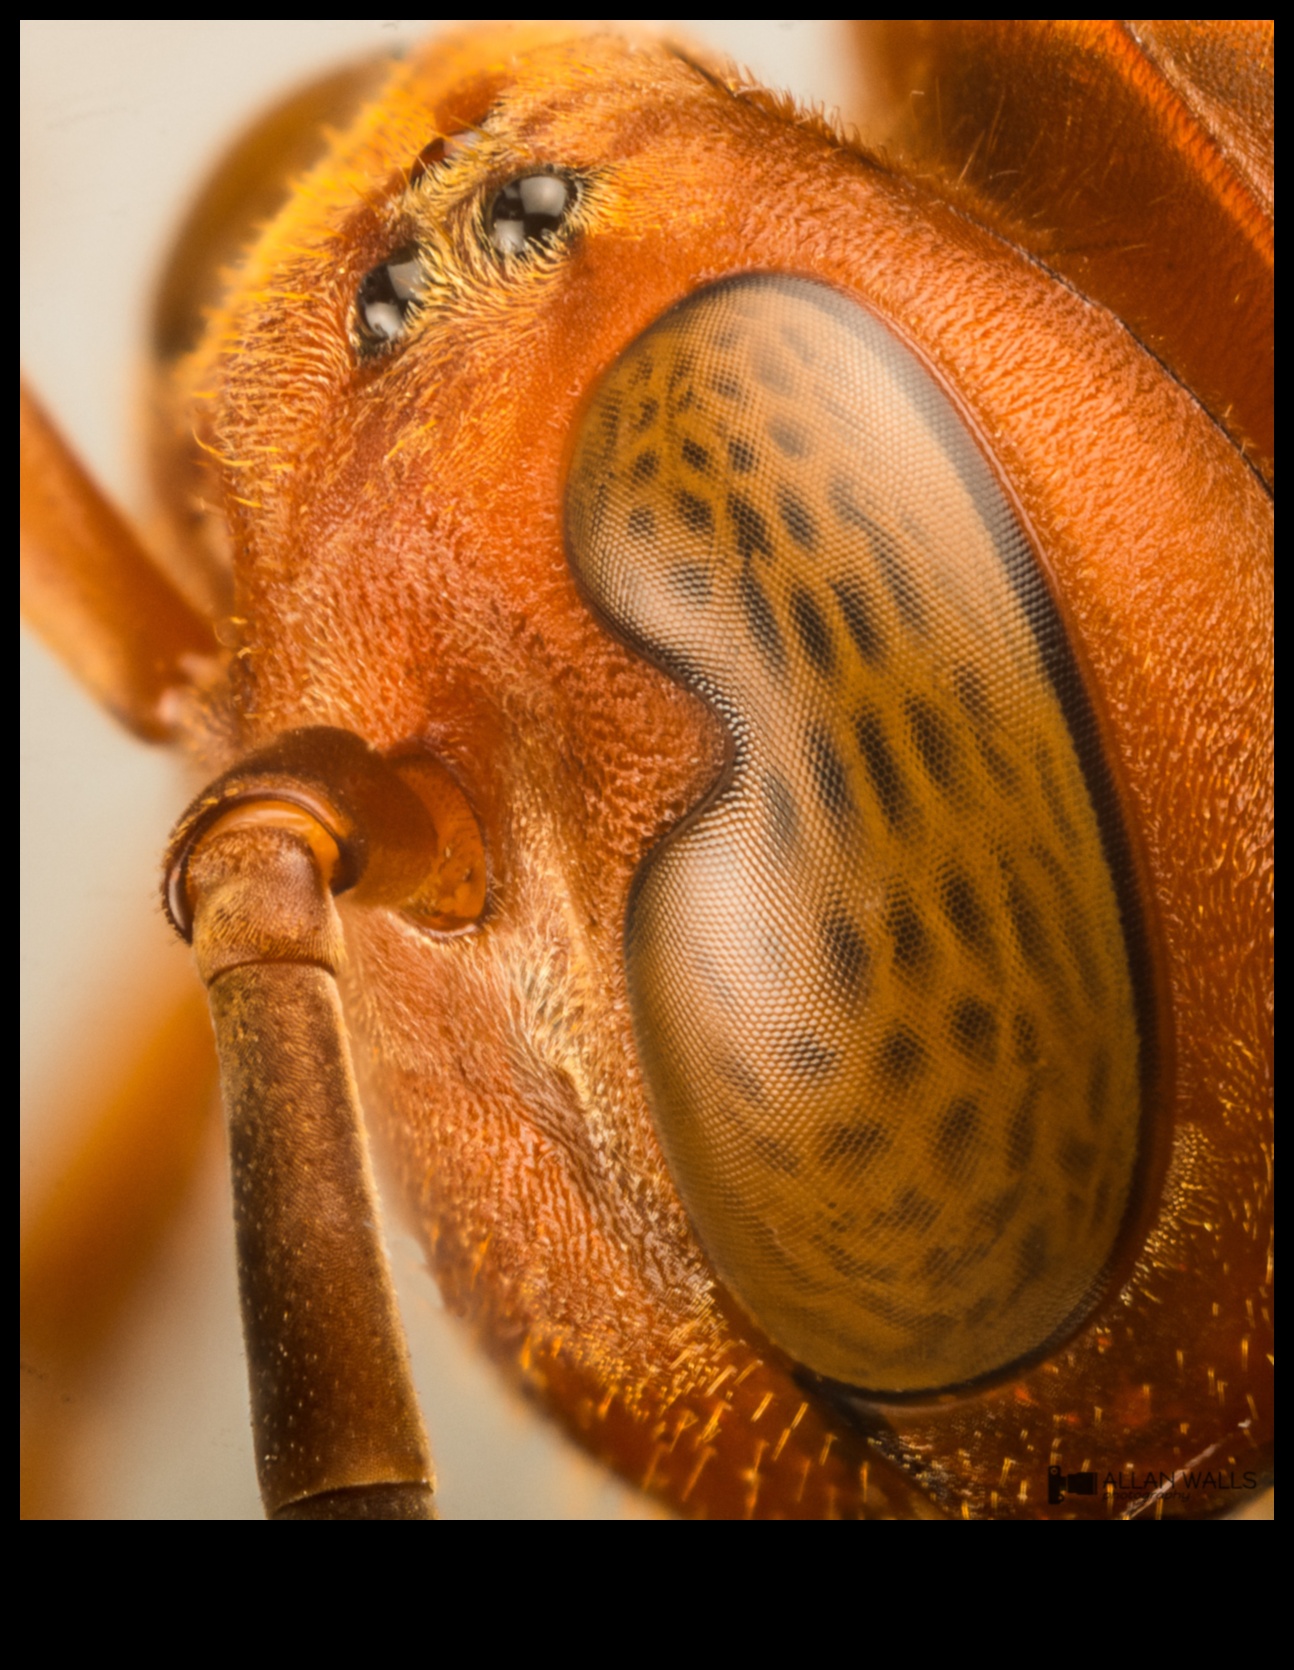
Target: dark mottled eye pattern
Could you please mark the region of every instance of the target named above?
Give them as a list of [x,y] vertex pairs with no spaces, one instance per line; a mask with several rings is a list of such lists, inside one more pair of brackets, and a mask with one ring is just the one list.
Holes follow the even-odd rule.
[[558,174],[538,173],[514,179],[499,191],[490,206],[488,221],[490,241],[495,249],[501,254],[523,254],[528,245],[542,242],[559,229],[574,201],[574,188],[570,181]]
[[700,812],[649,856],[635,881],[626,928],[626,967],[635,1033],[662,1146],[701,1239],[725,1283],[778,1344],[815,1372],[878,1392],[924,1392],[1002,1373],[1075,1323],[1099,1294],[1132,1197],[1142,1115],[1143,1000],[1134,970],[1128,871],[1093,719],[1029,541],[960,417],[923,367],[854,300],[800,279],[756,274],[696,293],[631,344],[605,378],[583,421],[568,483],[569,556],[590,597],[618,629],[714,705],[734,735],[732,773]]
[[362,342],[369,348],[377,348],[398,340],[407,331],[410,314],[417,302],[421,286],[421,269],[417,250],[410,245],[398,250],[369,272],[360,285],[356,300],[356,326]]

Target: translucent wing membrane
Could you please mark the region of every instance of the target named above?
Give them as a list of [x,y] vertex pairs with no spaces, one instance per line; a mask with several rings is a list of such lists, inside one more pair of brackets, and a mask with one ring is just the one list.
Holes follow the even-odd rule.
[[605,377],[583,421],[569,478],[568,535],[573,568],[597,607],[639,648],[714,704],[732,729],[733,768],[714,794],[642,867],[629,911],[626,955],[636,1035],[661,1140],[685,1203],[720,1275],[771,1337],[814,1371],[878,1392],[945,1387],[1000,1372],[1074,1325],[1101,1290],[1133,1192],[1142,1108],[1138,1000],[1120,896],[1127,884],[1093,724],[1053,605],[1014,512],[952,405],[920,363],[857,303],[808,280],[756,275],[722,283],[683,302],[636,341]]

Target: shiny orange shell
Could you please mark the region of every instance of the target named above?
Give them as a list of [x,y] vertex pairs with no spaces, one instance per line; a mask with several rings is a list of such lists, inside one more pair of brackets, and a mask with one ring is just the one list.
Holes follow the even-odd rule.
[[[1261,816],[1238,820],[1227,875],[1242,894],[1206,918],[1202,945],[1191,940],[1198,914],[1194,893],[1180,875],[1212,870],[1208,830],[1227,801],[1252,800],[1263,789],[1264,756],[1247,754],[1237,715],[1254,715],[1264,666],[1265,578],[1261,571],[1232,573],[1222,556],[1231,548],[1221,529],[1258,528],[1264,504],[1245,471],[1181,392],[1145,376],[1121,331],[1074,303],[1061,289],[1035,300],[1025,263],[935,200],[923,201],[918,219],[911,187],[879,177],[867,183],[872,214],[865,246],[848,234],[803,257],[811,241],[787,239],[782,260],[864,295],[891,319],[958,393],[1017,493],[1053,574],[1101,700],[1102,714],[1135,829],[1144,876],[1158,903],[1165,985],[1178,991],[1177,1051],[1180,1095],[1171,1200],[1176,1224],[1166,1222],[1154,1243],[1155,1254],[1125,1288],[1122,1305],[1080,1338],[1063,1357],[972,1402],[887,1414],[895,1432],[875,1451],[875,1493],[903,1512],[904,1487],[886,1464],[903,1454],[935,1498],[951,1511],[1032,1513],[1046,1484],[1041,1470],[1060,1433],[1088,1434],[1100,1419],[1091,1406],[1110,1384],[1121,1433],[1141,1432],[1153,1453],[1141,1465],[1159,1470],[1189,1461],[1180,1441],[1199,1435],[1201,1395],[1189,1377],[1207,1375],[1221,1413],[1216,1443],[1246,1430],[1251,1415],[1231,1415],[1227,1392],[1239,1397],[1239,1368],[1227,1378],[1225,1352],[1255,1353],[1261,1332],[1261,1272],[1235,1302],[1258,1306],[1253,1332],[1220,1320],[1215,1336],[1174,1348],[1184,1391],[1153,1381],[1124,1382],[1113,1369],[1126,1345],[1121,1333],[1150,1330],[1156,1363],[1173,1364],[1172,1321],[1158,1321],[1155,1305],[1172,1307],[1209,1280],[1197,1229],[1181,1243],[1191,1192],[1210,1188],[1220,1202],[1242,1200],[1261,1218],[1259,1145],[1251,1150],[1238,1131],[1221,1140],[1231,1108],[1260,1114],[1266,1098],[1250,1067],[1227,1046],[1237,1036],[1259,1046],[1267,1035],[1250,1020],[1219,1017],[1215,1003],[1236,997],[1243,1006],[1263,989],[1252,977],[1264,895]],[[480,1312],[483,1291],[503,1348],[520,1351],[522,1369],[536,1388],[546,1384],[595,1449],[615,1452],[624,1468],[692,1505],[709,1448],[719,1482],[702,1490],[701,1508],[713,1512],[761,1511],[760,1485],[769,1511],[857,1511],[860,1470],[870,1455],[842,1424],[801,1394],[773,1352],[761,1364],[735,1346],[723,1305],[700,1312],[690,1303],[671,1317],[669,1299],[647,1291],[612,1243],[601,1249],[592,1267],[604,1275],[573,1274],[565,1247],[554,1246],[549,1280],[562,1271],[564,1325],[553,1328],[551,1305],[543,1329],[528,1328],[536,1266],[519,1253],[534,1251],[528,1214],[497,1216],[484,1234],[469,1209],[441,1219],[441,1278],[462,1305]],[[642,675],[616,651],[609,656],[583,624],[565,625],[565,606],[541,564],[528,584],[511,570],[526,602],[516,617],[519,629],[537,631],[537,646],[566,638],[571,664],[586,669],[601,661],[611,681],[597,693],[598,712],[574,686],[543,712],[593,759],[610,751],[595,739],[614,735],[618,746],[633,734],[634,712],[657,735],[663,723],[677,727],[683,771],[656,752],[656,762],[636,784],[649,830],[662,828],[687,806],[714,766],[712,732],[688,704]],[[587,330],[587,312],[572,316],[567,336],[580,342],[581,362],[570,369],[569,389],[577,392],[639,329],[699,282],[750,260],[704,194],[687,178],[672,182],[671,209],[683,195],[692,236],[653,246],[647,267],[629,265],[609,242],[590,281],[602,283],[614,303],[598,312],[596,332]],[[389,744],[427,728],[360,642],[353,666],[375,668],[370,695],[357,701],[354,675],[329,698],[326,667],[309,643],[292,643],[290,629],[280,641],[270,625],[286,594],[256,578],[246,593],[254,635],[249,647],[275,643],[274,658],[259,665],[257,705],[271,729],[317,719],[362,725],[375,742]],[[501,733],[489,720],[492,688],[514,668],[519,644],[498,639],[499,666],[490,669],[491,641],[476,635],[474,658],[460,670],[437,616],[424,614],[417,640],[419,654],[440,637],[445,647],[433,664],[450,670],[436,697],[435,716],[441,742],[467,773],[473,758],[498,759]],[[1147,537],[1144,495],[1151,472],[1128,467],[1134,441],[1098,463],[1073,442],[1072,390],[1081,386],[1094,396],[1097,429],[1124,424],[1122,385],[1138,393],[1139,444],[1158,461],[1154,481],[1155,536]],[[644,840],[642,813],[629,841],[609,823],[597,847],[603,858],[621,851],[624,860],[611,863],[585,902],[591,924],[608,937],[595,962],[607,981],[616,979],[610,953],[625,878]],[[776,118],[756,100],[725,105],[731,94],[703,83],[694,90],[696,119],[704,123],[708,97],[731,118],[724,131],[734,162],[758,178]],[[480,1052],[476,1081],[495,1083],[484,1104],[499,1118],[518,1092],[515,1073],[498,1076],[508,1053],[503,1037],[490,1051],[479,1039],[467,1040],[453,1014],[453,993],[446,990],[441,1003],[447,1020],[431,1065],[435,1074],[464,1046]],[[618,1313],[638,1282],[643,1321],[633,1336],[653,1340],[643,1359],[628,1358],[595,1372],[584,1348],[602,1332],[609,1341],[621,1330],[597,1300],[610,1282],[619,1288]],[[507,541],[511,526],[518,564],[532,562],[525,543],[532,528],[551,513],[524,482],[514,499],[493,515],[493,536]],[[330,645],[351,629],[349,606],[324,570],[315,568],[308,579],[314,621],[334,623],[313,642]],[[523,798],[524,762],[516,753],[504,778],[474,785],[495,843],[504,849],[516,815],[492,811],[491,797]],[[539,487],[560,464],[560,441],[533,440],[524,417],[543,397],[538,384],[513,412],[517,420],[503,449],[528,441]],[[393,1094],[390,1068],[402,1049],[371,983],[360,1000],[371,1036],[382,1038],[376,1075]],[[463,1203],[470,1199],[477,1161],[469,1148],[453,1162],[455,1116],[439,1133],[433,1163],[445,1173],[465,1162],[457,1188]],[[477,351],[486,357],[473,373],[487,389],[515,376],[506,341],[482,341]],[[684,1317],[692,1330],[686,1373],[667,1385],[663,1404],[652,1380],[672,1338],[678,1360]],[[379,137],[370,170],[378,180],[400,169],[407,143],[397,117],[395,144]],[[470,571],[460,568],[451,581],[455,604],[467,616],[489,604]],[[1238,664],[1222,657],[1213,625],[1218,610],[1229,611],[1233,638],[1251,647]],[[1158,763],[1163,735],[1196,757],[1194,766],[1167,780]],[[1192,537],[1175,567],[1162,562],[1164,529],[1191,527]],[[1167,641],[1172,643],[1150,702],[1144,697],[1147,655]],[[1019,354],[1020,329],[1006,317],[1011,295],[1037,334],[1029,354]],[[767,1452],[765,1479],[754,1482],[736,1460],[749,1421],[756,1477]],[[384,254],[379,224],[368,229],[361,213],[354,224],[371,261]],[[641,1175],[653,1175],[650,1139],[638,1133],[628,1138]],[[1123,556],[1119,572],[1087,561],[1085,540]],[[614,112],[625,158],[634,155],[635,121],[621,109]],[[272,515],[273,479],[263,478],[253,486],[259,512]],[[646,208],[636,241],[651,245],[650,227],[664,218],[664,198],[654,214]],[[1235,1253],[1214,1253],[1234,1265],[1255,1227],[1241,1216]],[[1171,473],[1185,431],[1191,434],[1192,461]],[[564,136],[568,145],[588,142],[592,132],[577,121]],[[783,1458],[801,1467],[797,1489],[777,1472]],[[782,1424],[764,1447],[755,1427],[766,1417]],[[1204,1232],[1210,1246],[1226,1248],[1227,1229],[1221,1223]],[[668,67],[659,86],[684,91],[677,67]],[[588,807],[572,807],[564,822],[570,831],[588,817]],[[1182,1014],[1211,1015],[1207,1029],[1182,1026]],[[273,331],[274,304],[259,308],[260,328]],[[971,263],[949,265],[948,248],[971,252]],[[1224,1158],[1239,1169],[1229,1186],[1216,1166]],[[378,936],[367,955],[377,971],[384,956]],[[1236,735],[1235,751],[1218,753],[1217,736]],[[1157,1163],[1162,1174],[1173,1146],[1165,1135]],[[1189,995],[1203,970],[1211,996]],[[815,152],[806,140],[803,173],[812,176]],[[406,1170],[421,1140],[404,1137]],[[606,709],[606,688],[621,690],[618,709]],[[524,1094],[510,1118],[528,1124]],[[257,521],[253,537],[263,541],[273,522]],[[255,725],[244,732],[244,746],[264,738]],[[599,803],[614,815],[617,795],[607,792]],[[471,470],[474,460],[464,453],[455,460],[455,469]],[[887,259],[885,239],[896,253],[902,246],[905,260]],[[1196,857],[1183,859],[1195,838],[1203,842]],[[783,206],[789,219],[800,205],[788,198]],[[973,340],[965,331],[967,317],[978,322]],[[549,1093],[531,1081],[530,1098]],[[613,132],[612,112],[606,112],[604,133]],[[697,1431],[714,1443],[694,1444]],[[648,71],[641,94],[654,86]],[[666,1283],[667,1294],[688,1283]],[[391,446],[387,436],[372,458]],[[588,1246],[587,1231],[572,1243]],[[519,1254],[506,1250],[515,1236]],[[1244,886],[1257,889],[1247,903]],[[1055,1453],[1070,1463],[1067,1447]],[[1063,473],[1056,460],[1072,460]],[[950,1459],[964,1450],[965,1464]]]

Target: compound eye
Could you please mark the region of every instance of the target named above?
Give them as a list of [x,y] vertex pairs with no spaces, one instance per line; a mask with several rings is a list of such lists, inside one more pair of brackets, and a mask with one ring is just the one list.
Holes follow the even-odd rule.
[[490,242],[500,254],[524,254],[528,246],[547,242],[560,228],[575,200],[575,189],[570,181],[558,175],[549,173],[524,176],[510,182],[499,191],[491,204],[488,217]]
[[873,1393],[926,1393],[1003,1375],[1082,1323],[1105,1291],[1136,1193],[1152,1012],[1139,945],[1135,880],[1098,728],[1040,563],[990,465],[947,396],[905,346],[853,298],[796,277],[756,273],[695,292],[628,346],[604,377],[583,419],[568,481],[567,550],[586,594],[622,636],[716,706],[733,731],[732,768],[720,791],[648,856],[634,882],[624,939],[634,1035],[662,1148],[700,1238],[725,1285],[777,1344],[815,1373]]
[[411,245],[395,252],[367,274],[358,289],[356,301],[356,330],[364,346],[371,349],[381,347],[396,341],[405,335],[422,289],[422,272],[417,250]]

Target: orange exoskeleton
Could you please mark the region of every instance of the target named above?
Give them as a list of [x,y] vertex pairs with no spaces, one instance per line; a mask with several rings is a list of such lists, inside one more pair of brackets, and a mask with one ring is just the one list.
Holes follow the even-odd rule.
[[[44,480],[73,495],[52,441],[31,430],[32,611],[82,677],[137,730],[183,742],[236,809],[254,792],[315,821],[328,939],[291,952],[259,923],[286,891],[252,886],[255,951],[199,949],[214,997],[250,958],[336,970],[368,1117],[448,1303],[590,1449],[682,1511],[701,1515],[1050,1517],[1221,1512],[1270,1468],[1270,583],[1269,184],[1261,33],[1018,26],[957,41],[958,60],[1031,68],[1019,119],[987,75],[959,80],[920,28],[871,43],[908,99],[879,155],[692,52],[648,41],[524,30],[434,42],[382,82],[250,248],[201,332],[185,288],[170,320],[155,455],[171,496],[160,556],[104,604]],[[1049,154],[1055,193],[996,194],[1016,130],[1047,106],[1080,97],[1117,115],[1145,218],[1140,246],[1114,193],[1092,201]],[[211,796],[172,848],[171,912],[183,929],[204,910]],[[1209,230],[1194,250],[1155,192]]]

